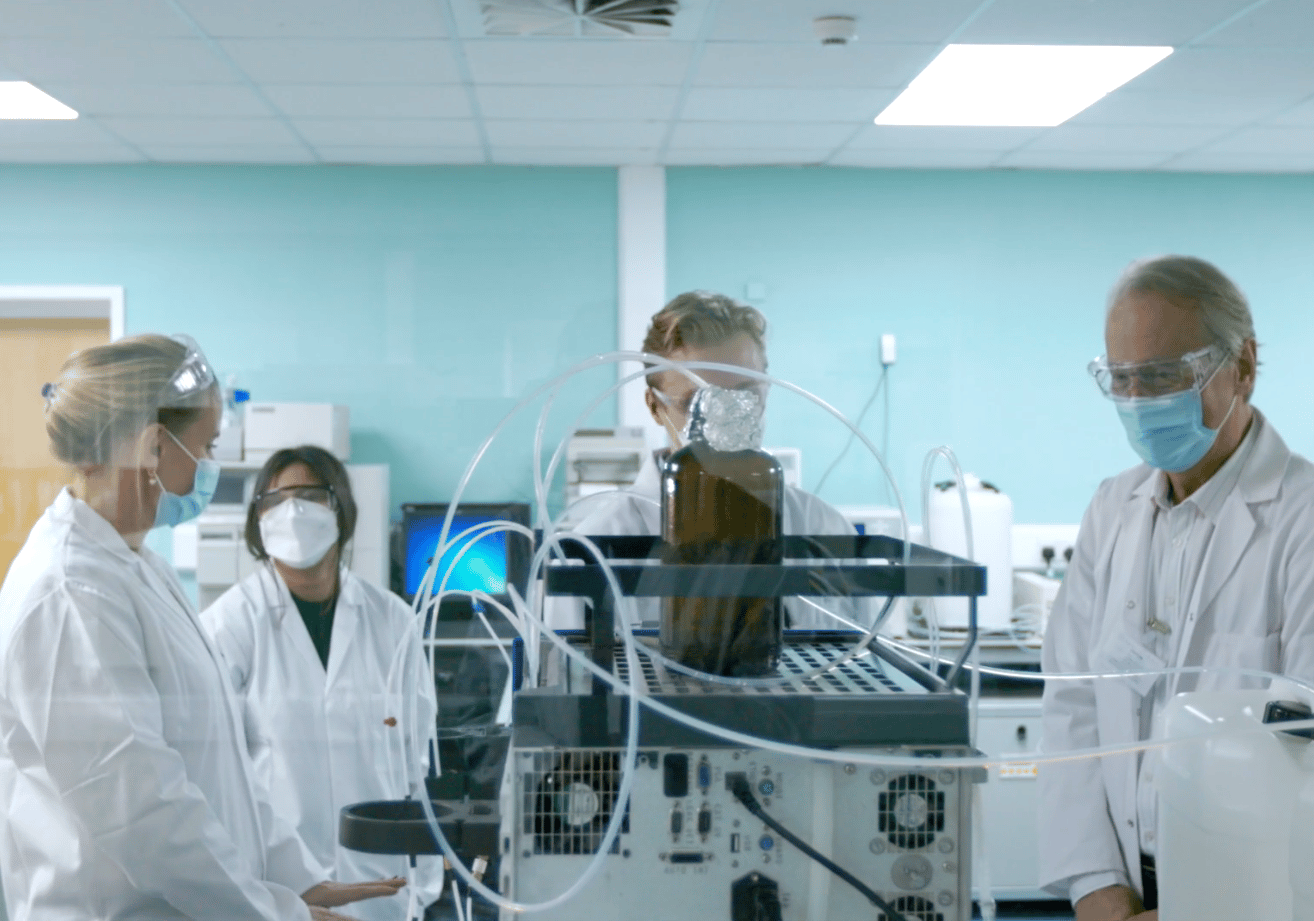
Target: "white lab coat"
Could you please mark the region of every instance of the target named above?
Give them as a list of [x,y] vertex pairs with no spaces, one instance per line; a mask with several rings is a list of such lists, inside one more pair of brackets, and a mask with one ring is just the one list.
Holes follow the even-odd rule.
[[[661,534],[660,473],[655,456],[648,455],[634,482],[628,489],[600,494],[585,500],[579,507],[586,515],[570,529],[586,536],[655,536]],[[819,498],[798,488],[785,486],[782,513],[782,527],[786,535],[854,535],[854,528],[842,514]],[[571,598],[552,597],[545,602],[547,623],[554,629],[582,629],[584,622],[584,602]],[[809,629],[847,629],[841,624],[804,601],[787,598],[785,604],[791,627]],[[812,601],[869,627],[871,604],[865,599],[855,601],[839,597],[816,597]],[[635,605],[639,620],[650,622],[660,619],[660,599],[638,598]]]
[[[396,596],[343,570],[331,637],[327,673],[288,589],[272,567],[265,566],[226,592],[200,616],[228,664],[233,684],[257,722],[254,758],[259,781],[268,785],[274,807],[294,825],[317,859],[333,870],[333,879],[344,883],[407,875],[407,857],[369,854],[346,849],[338,843],[340,810],[347,805],[373,800],[398,800],[423,794],[429,743],[434,740],[436,721],[434,688],[410,608]],[[353,903],[345,912],[364,921],[403,918],[409,893],[404,890],[396,896]],[[442,868],[439,858],[423,857],[416,872],[421,906],[441,896]],[[401,657],[393,687],[387,684],[399,648]]]
[[[1260,669],[1314,680],[1314,465],[1292,452],[1256,410],[1256,443],[1221,511],[1191,597],[1177,661],[1167,666],[1224,666]],[[1114,662],[1128,660],[1118,643],[1139,637],[1145,622],[1157,471],[1142,464],[1102,483],[1086,513],[1071,564],[1052,611],[1042,653],[1046,673],[1121,671]],[[1040,883],[1052,893],[1066,896],[1073,877],[1120,871],[1140,890],[1136,754],[1043,765],[1040,774]],[[1133,742],[1140,734],[1140,695],[1127,680],[1048,683],[1044,695],[1043,749],[1052,752]],[[1166,679],[1170,690],[1182,691],[1261,686],[1260,682],[1222,673]]]
[[310,918],[299,894],[327,877],[292,830],[258,796],[244,742],[240,705],[231,692],[223,666],[169,565],[148,549],[134,552],[106,520],[64,490],[38,521],[0,588],[0,797],[5,817],[0,842],[0,866],[9,917],[28,921],[215,918],[285,920]]

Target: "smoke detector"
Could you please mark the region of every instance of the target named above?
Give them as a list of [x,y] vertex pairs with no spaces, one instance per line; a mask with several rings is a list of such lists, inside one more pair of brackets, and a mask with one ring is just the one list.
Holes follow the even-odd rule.
[[829,46],[833,45],[838,46],[847,44],[857,39],[857,32],[856,19],[850,16],[826,16],[813,19],[813,30],[822,45]]
[[480,0],[487,35],[522,35],[586,37],[669,37],[674,18],[679,9],[679,0]]

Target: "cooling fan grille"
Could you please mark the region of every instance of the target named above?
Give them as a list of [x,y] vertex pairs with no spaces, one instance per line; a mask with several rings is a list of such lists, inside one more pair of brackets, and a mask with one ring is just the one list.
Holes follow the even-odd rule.
[[[902,896],[890,902],[890,907],[901,914],[908,921],[944,921],[944,915],[938,911],[934,903],[924,898],[913,896]],[[877,917],[877,921],[889,921],[889,916],[884,912],[880,912]]]
[[[534,853],[558,855],[590,855],[596,852],[601,843],[616,806],[621,777],[619,751],[567,750],[533,753],[529,767],[522,775],[524,833],[534,837]],[[628,810],[622,821],[621,834],[629,832]],[[613,854],[619,850],[619,835],[612,849]]]
[[486,33],[490,35],[521,35],[607,37],[664,37],[670,34],[672,23],[679,7],[679,0],[481,0]]
[[890,780],[885,790],[879,794],[878,809],[879,830],[885,833],[891,844],[903,850],[919,850],[930,846],[945,826],[945,795],[931,778],[921,774],[902,774]]

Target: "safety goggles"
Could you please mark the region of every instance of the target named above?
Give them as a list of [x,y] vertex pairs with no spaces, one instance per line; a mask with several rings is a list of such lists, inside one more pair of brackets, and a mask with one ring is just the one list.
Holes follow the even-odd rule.
[[211,366],[194,339],[187,335],[179,334],[169,337],[188,348],[185,357],[178,369],[170,379],[161,393],[158,404],[162,407],[176,407],[188,405],[188,399],[217,385],[217,378]]
[[[685,416],[689,414],[694,398],[698,392],[698,388],[694,388],[677,398],[673,398],[654,387],[650,387],[655,396],[667,407]],[[758,399],[760,404],[765,404],[769,386],[766,381],[750,380],[738,386],[724,389],[753,393]]]
[[1109,362],[1106,357],[1097,358],[1088,365],[1088,370],[1105,397],[1117,400],[1160,397],[1192,389],[1201,391],[1229,357],[1225,349],[1217,345],[1211,345],[1178,358],[1137,362]]
[[290,499],[297,499],[331,508],[336,508],[336,497],[331,487],[314,485],[290,486],[261,493],[255,500],[257,512],[262,515]]

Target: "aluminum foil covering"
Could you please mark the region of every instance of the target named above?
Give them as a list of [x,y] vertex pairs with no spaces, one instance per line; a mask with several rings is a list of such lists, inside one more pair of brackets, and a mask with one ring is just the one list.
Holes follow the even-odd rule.
[[764,435],[764,401],[758,393],[752,390],[730,389],[710,386],[697,391],[691,404],[687,429],[684,434],[687,441],[702,440],[715,450],[727,452],[757,449],[761,447]]

